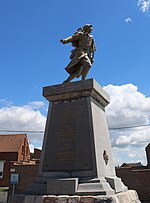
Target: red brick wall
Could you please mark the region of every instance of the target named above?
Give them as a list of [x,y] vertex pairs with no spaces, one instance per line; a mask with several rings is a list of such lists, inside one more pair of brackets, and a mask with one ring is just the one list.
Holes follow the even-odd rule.
[[[10,183],[10,179],[11,173],[14,173],[19,174],[19,182],[15,187],[15,193],[23,193],[23,192],[29,185],[29,184],[33,182],[37,176],[38,172],[38,166],[40,165],[14,165],[14,163],[9,161],[5,161],[4,166],[4,170],[3,177],[4,178],[0,179],[0,187],[9,187],[9,195],[12,194],[12,185]],[[11,169],[14,169],[14,172],[11,172]]]
[[150,203],[150,169],[141,169],[125,168],[116,168],[116,172],[117,176],[121,178],[125,185],[128,186],[129,189],[133,189],[136,190],[139,196],[141,201],[149,201]]
[[27,139],[26,137],[23,141],[19,151],[18,152],[18,161],[25,161],[30,160],[30,151]]
[[[14,165],[15,171],[15,173],[19,174],[19,183],[16,185],[15,190],[16,193],[23,193],[23,192],[29,185],[29,184],[33,182],[37,176],[38,172],[38,166],[40,165]],[[12,187],[11,188],[12,190]]]
[[18,161],[18,152],[0,152],[0,160],[13,161]]
[[34,151],[34,159],[40,159],[41,154],[41,150],[35,148]]

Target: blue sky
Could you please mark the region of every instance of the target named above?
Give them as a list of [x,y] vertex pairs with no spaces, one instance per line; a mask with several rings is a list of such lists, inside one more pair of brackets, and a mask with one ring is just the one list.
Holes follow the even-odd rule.
[[[16,122],[20,122],[18,114],[18,120],[13,123],[15,117],[9,122],[8,110],[15,110],[18,112],[20,108],[30,109],[27,118],[32,111],[32,118],[43,119],[40,126],[44,126],[45,118],[47,110],[47,102],[42,96],[42,87],[61,83],[68,76],[64,69],[69,61],[69,55],[72,48],[70,44],[64,45],[60,44],[59,40],[73,34],[77,28],[89,23],[93,24],[93,35],[96,41],[97,49],[95,56],[95,62],[88,75],[88,78],[94,78],[100,85],[105,87],[115,98],[124,98],[127,91],[130,92],[130,96],[136,95],[134,99],[132,98],[130,104],[134,101],[139,101],[136,110],[136,115],[140,117],[138,106],[147,105],[141,110],[144,120],[140,121],[134,120],[130,124],[144,124],[149,122],[150,117],[149,113],[150,107],[149,97],[150,97],[149,85],[150,65],[149,49],[150,39],[150,17],[149,12],[150,0],[117,0],[113,1],[99,0],[89,1],[91,0],[78,0],[74,1],[64,0],[57,0],[53,1],[47,0],[0,0],[0,95],[1,118],[0,123],[1,129],[7,128],[7,123],[9,123],[8,127],[12,129],[24,129],[29,130],[36,129],[36,123],[34,128],[28,125],[24,128],[27,122],[19,124]],[[117,126],[129,124],[125,119],[122,124],[117,123],[118,117],[118,113],[115,120],[116,124],[110,120],[110,125]],[[144,143],[139,146],[143,149],[148,142],[148,134]],[[110,105],[108,115],[111,119],[112,111]],[[35,135],[33,143],[38,146]],[[142,160],[138,156],[136,160]],[[124,135],[117,136],[127,136],[128,132]],[[131,104],[128,110],[131,110]],[[131,133],[127,138],[131,137]],[[133,135],[129,142],[133,139]],[[120,106],[121,110],[124,107]]]

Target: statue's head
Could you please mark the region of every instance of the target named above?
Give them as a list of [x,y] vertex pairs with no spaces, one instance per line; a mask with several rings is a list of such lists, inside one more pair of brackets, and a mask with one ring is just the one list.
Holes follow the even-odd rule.
[[83,29],[84,33],[91,33],[92,31],[92,25],[91,24],[87,24],[83,26]]

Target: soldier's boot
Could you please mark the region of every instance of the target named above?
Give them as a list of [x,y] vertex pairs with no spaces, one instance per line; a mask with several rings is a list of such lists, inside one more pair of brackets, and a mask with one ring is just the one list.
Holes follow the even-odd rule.
[[76,77],[76,74],[72,74],[62,83],[68,83]]
[[74,78],[79,77],[80,77],[81,74],[83,69],[83,66],[81,66],[79,70],[72,74],[70,74],[70,76],[62,83],[67,83],[74,79]]

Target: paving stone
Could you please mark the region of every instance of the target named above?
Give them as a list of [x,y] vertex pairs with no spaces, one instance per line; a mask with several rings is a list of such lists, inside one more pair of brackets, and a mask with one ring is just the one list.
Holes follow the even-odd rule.
[[98,196],[94,198],[94,203],[119,203],[118,199],[116,198],[118,197],[113,196],[115,197],[106,197]]
[[56,196],[52,195],[47,195],[49,196],[44,196],[44,203],[55,203]]
[[94,203],[94,199],[93,196],[81,196],[80,199],[80,203]]
[[70,196],[68,199],[68,203],[79,203],[80,199],[80,197],[78,196]]
[[69,196],[64,195],[64,197],[62,194],[61,196],[57,196],[55,200],[55,203],[67,203],[68,201]]

